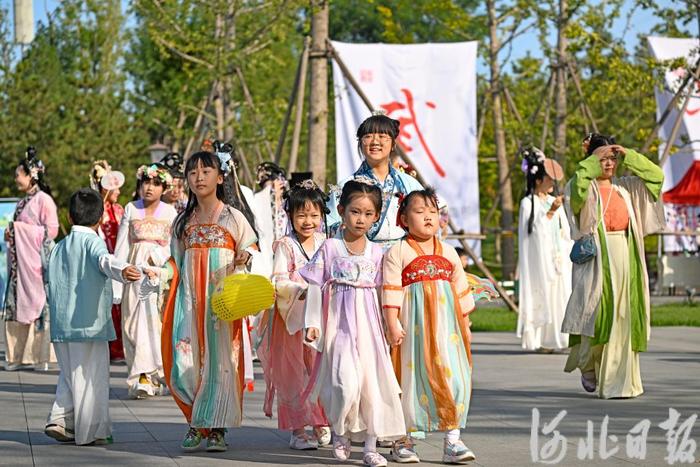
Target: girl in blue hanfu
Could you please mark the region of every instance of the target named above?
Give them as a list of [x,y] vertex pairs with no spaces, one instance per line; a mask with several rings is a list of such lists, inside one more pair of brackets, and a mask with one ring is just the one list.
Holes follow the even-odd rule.
[[[401,387],[403,412],[408,432],[441,431],[445,433],[443,459],[444,463],[457,463],[476,459],[474,455],[460,439],[460,428],[465,428],[470,401],[472,370],[468,314],[474,310],[474,300],[460,259],[454,248],[438,239],[439,221],[438,199],[432,188],[412,192],[400,201],[398,222],[408,233],[407,237],[391,247],[386,253],[383,268],[383,308],[394,368]],[[410,436],[395,443],[391,453],[397,463],[419,462]]]
[[367,232],[377,220],[382,207],[382,192],[372,179],[359,177],[345,183],[339,202],[339,211],[343,224],[336,237],[326,240],[307,266],[300,271],[303,278],[309,283],[306,308],[306,336],[320,351],[311,380],[311,401],[319,397],[335,435],[333,446],[334,456],[340,460],[348,459],[351,449],[350,439],[364,439],[364,464],[370,466],[387,466],[387,460],[376,451],[377,438],[398,439],[405,435],[405,426],[400,397],[400,389],[393,370],[385,339],[377,292],[382,282],[381,277],[382,248],[367,239]]
[[[400,171],[393,167],[390,160],[395,152],[400,129],[399,121],[377,112],[362,122],[357,131],[358,151],[363,160],[360,166],[352,177],[340,182],[341,190],[347,181],[357,176],[363,176],[372,179],[380,188],[382,195],[382,202],[377,221],[369,228],[367,236],[371,241],[379,243],[386,249],[405,235],[404,231],[395,224],[398,208],[398,195],[405,195],[413,191],[423,189],[422,185],[414,178],[408,174]],[[338,196],[335,191],[331,191],[328,206],[330,211],[328,221],[332,230],[341,225],[342,220],[338,210]]]

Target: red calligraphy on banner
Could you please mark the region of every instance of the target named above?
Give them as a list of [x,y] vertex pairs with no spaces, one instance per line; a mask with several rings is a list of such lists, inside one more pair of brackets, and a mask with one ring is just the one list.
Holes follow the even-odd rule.
[[[409,146],[409,140],[413,137],[407,130],[408,127],[413,127],[418,138],[420,144],[427,155],[431,163],[437,174],[441,177],[445,177],[445,172],[431,151],[419,126],[414,105],[415,101],[413,95],[409,89],[402,88],[401,91],[405,99],[405,103],[397,100],[379,106],[386,111],[389,117],[396,112],[404,113],[395,118],[400,122],[400,131],[398,139],[398,144],[408,153],[413,151],[413,147]],[[436,104],[430,101],[424,102],[429,109],[436,109]]]

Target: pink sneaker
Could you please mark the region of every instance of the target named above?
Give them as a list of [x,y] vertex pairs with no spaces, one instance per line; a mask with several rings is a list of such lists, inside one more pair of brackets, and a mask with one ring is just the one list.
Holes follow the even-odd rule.
[[350,457],[351,449],[351,444],[350,440],[344,437],[335,435],[333,442],[333,453],[335,458],[339,460],[346,460]]

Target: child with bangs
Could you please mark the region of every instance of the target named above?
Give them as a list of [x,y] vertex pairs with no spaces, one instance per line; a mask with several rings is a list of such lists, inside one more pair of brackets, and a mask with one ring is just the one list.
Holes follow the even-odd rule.
[[241,426],[246,367],[244,320],[224,321],[217,318],[213,313],[210,299],[221,280],[228,275],[242,271],[250,262],[255,251],[257,239],[252,213],[241,192],[232,157],[231,145],[214,142],[213,152],[203,151],[195,153],[187,160],[185,171],[190,192],[186,208],[175,220],[169,264],[172,275],[171,288],[163,315],[162,346],[165,378],[175,400],[189,424],[189,429],[181,445],[185,452],[197,451],[205,438],[207,452],[227,451],[225,436],[227,428]]
[[126,205],[119,229],[114,254],[117,259],[140,267],[148,274],[148,279],[124,285],[114,280],[114,302],[121,305],[121,323],[114,324],[122,327],[122,338],[127,369],[127,382],[130,398],[141,399],[163,394],[165,390],[161,351],[161,319],[159,311],[160,295],[160,277],[165,275],[163,267],[170,255],[169,246],[172,224],[178,212],[170,205],[161,201],[161,195],[172,185],[172,178],[166,167],[159,164],[142,165],[137,172],[136,199]]
[[[291,232],[273,244],[274,258],[272,276],[276,291],[276,308],[267,311],[261,320],[261,334],[263,338],[257,352],[264,369],[267,388],[264,409],[266,415],[271,418],[273,399],[277,396],[278,428],[292,432],[289,444],[291,449],[304,450],[330,445],[331,434],[322,408],[317,400],[303,400],[302,395],[311,375],[315,351],[304,344],[303,328],[305,299],[308,285],[299,272],[314,256],[327,237],[320,229],[325,224],[327,195],[309,178],[292,187],[285,195],[284,207],[291,226]],[[306,426],[314,427],[314,436],[308,437],[305,431]]]
[[387,466],[387,461],[376,449],[377,439],[396,440],[405,436],[405,425],[400,402],[400,389],[393,371],[385,338],[377,290],[382,285],[382,246],[367,239],[368,231],[379,218],[382,207],[382,191],[373,179],[361,175],[345,183],[340,196],[338,210],[343,223],[335,238],[326,240],[308,264],[299,272],[308,283],[305,323],[307,341],[319,351],[308,391],[312,400],[319,398],[333,430],[333,455],[340,460],[347,460],[351,453],[351,440],[364,441],[363,463],[372,467]]
[[460,440],[460,429],[466,426],[472,386],[471,381],[472,364],[470,348],[469,315],[474,309],[474,300],[459,256],[453,247],[439,240],[438,233],[440,225],[438,199],[433,189],[412,191],[400,201],[397,223],[407,231],[407,236],[389,249],[385,255],[383,267],[383,309],[394,370],[402,391],[401,402],[409,436],[395,443],[390,455],[398,463],[420,462],[410,436],[411,432],[443,431],[445,435],[443,450],[443,463],[456,463],[475,460],[474,453]]

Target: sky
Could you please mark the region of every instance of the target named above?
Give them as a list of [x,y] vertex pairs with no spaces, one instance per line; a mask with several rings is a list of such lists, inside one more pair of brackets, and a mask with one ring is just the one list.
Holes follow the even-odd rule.
[[[639,42],[637,36],[642,31],[648,31],[655,20],[653,12],[634,7],[636,1],[628,0],[624,7],[623,13],[616,22],[614,28],[623,31],[629,23],[629,27],[624,36],[627,42],[628,50],[632,51]],[[512,62],[529,54],[535,57],[542,57],[542,51],[537,39],[535,30],[530,31],[516,39],[510,58]],[[60,4],[60,0],[33,0],[35,23],[46,22],[48,12],[52,12]],[[683,3],[678,0],[658,0],[662,6],[671,6],[680,7]],[[0,0],[0,7],[11,11],[13,7],[13,0]],[[478,72],[483,75],[488,71],[485,62],[480,62]],[[549,41],[553,47],[556,43],[556,38],[553,34]],[[122,0],[125,11],[129,2],[126,0]]]

